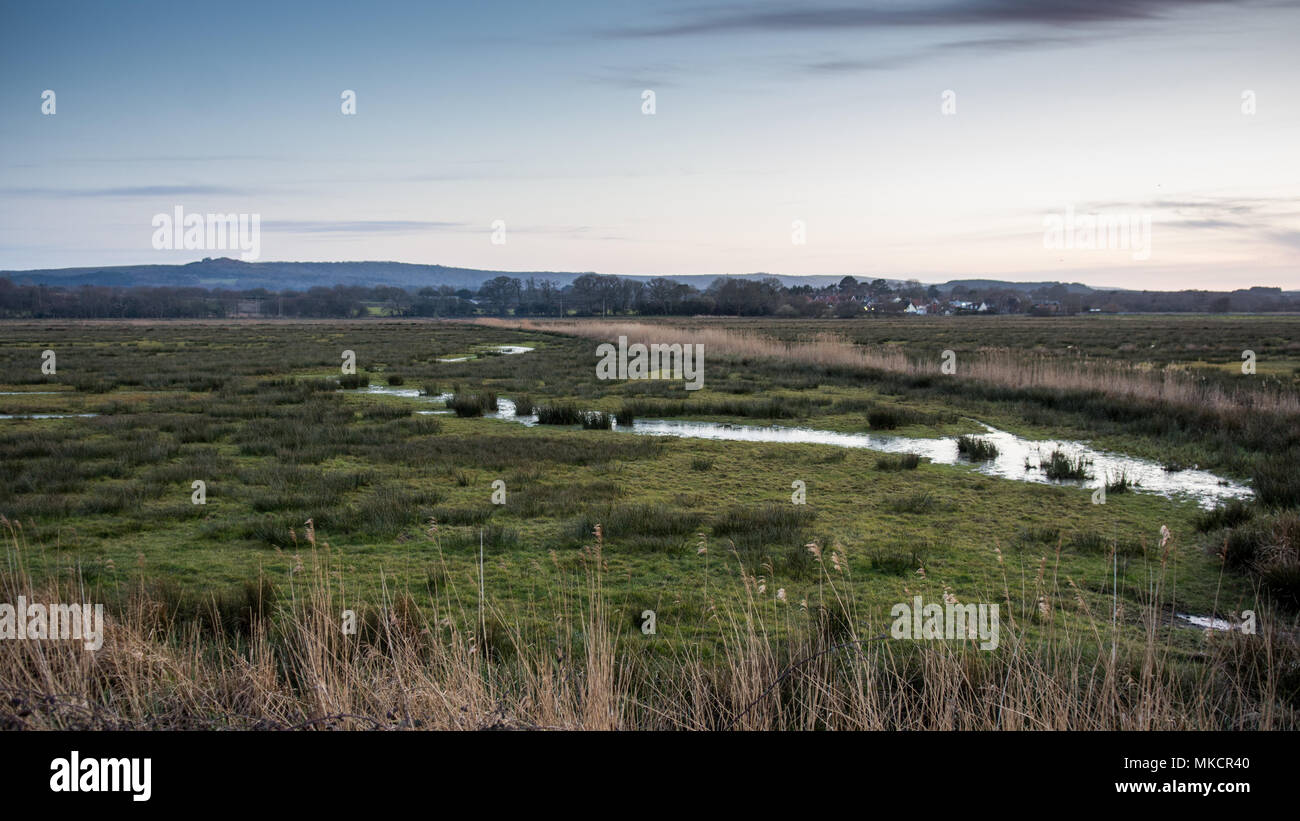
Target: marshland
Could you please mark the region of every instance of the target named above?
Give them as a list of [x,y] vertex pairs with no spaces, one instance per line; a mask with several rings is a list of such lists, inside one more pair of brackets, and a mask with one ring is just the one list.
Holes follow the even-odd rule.
[[[0,325],[0,521],[5,541],[0,600],[102,601],[109,617],[104,646],[92,655],[73,642],[0,642],[0,721],[10,727],[286,727],[828,729],[1278,729],[1300,724],[1300,471],[1300,316],[1120,316],[1087,317],[908,317],[808,322],[772,319],[489,321],[7,322]],[[992,652],[972,640],[903,641],[890,637],[891,608],[921,595],[926,601],[1000,605],[1002,639]],[[598,345],[620,338],[704,345],[702,389],[687,391],[683,379],[600,380]],[[57,372],[41,372],[45,350],[57,353]],[[1243,350],[1254,352],[1255,373],[1242,372]],[[342,373],[345,350],[355,354],[356,373]]]

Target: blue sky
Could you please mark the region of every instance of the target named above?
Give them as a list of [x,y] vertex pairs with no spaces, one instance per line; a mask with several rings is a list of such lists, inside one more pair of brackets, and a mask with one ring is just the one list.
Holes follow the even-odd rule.
[[[1300,286],[1300,10],[1295,3],[1140,0],[1033,4],[1014,0],[858,3],[222,3],[195,9],[173,3],[5,3],[0,18],[0,269],[183,262],[220,252],[154,250],[151,219],[180,205],[188,212],[261,214],[261,260],[392,260],[511,270],[593,270],[610,273],[723,273],[846,274],[943,280],[979,276],[1146,288]],[[1150,220],[1149,248],[1046,248],[1044,220],[1067,213]],[[344,89],[357,92],[356,116],[339,111]],[[56,92],[56,114],[41,114],[45,89]],[[491,242],[495,220],[505,221],[506,243]],[[655,114],[641,111],[646,89],[655,91]],[[955,114],[941,109],[945,91],[955,93]]]

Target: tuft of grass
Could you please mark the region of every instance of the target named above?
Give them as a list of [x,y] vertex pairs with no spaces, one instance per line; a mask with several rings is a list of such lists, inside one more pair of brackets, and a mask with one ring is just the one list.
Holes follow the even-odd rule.
[[1089,461],[1083,456],[1072,457],[1055,448],[1043,464],[1043,468],[1048,478],[1054,480],[1085,480],[1091,477],[1088,469]]
[[440,538],[440,546],[449,553],[476,553],[481,543],[486,548],[505,549],[518,547],[519,541],[519,534],[517,530],[503,525],[488,524],[481,526],[472,526],[465,528],[456,528]]
[[447,407],[455,412],[458,417],[479,417],[488,412],[494,412],[498,410],[498,400],[495,393],[468,394],[455,393],[447,402]]
[[603,538],[612,544],[631,545],[640,549],[678,549],[684,547],[686,538],[699,531],[703,518],[701,513],[684,511],[662,504],[619,504],[591,509],[570,523],[568,529],[570,537],[576,544],[590,540],[596,525],[601,525]]
[[894,499],[888,503],[891,509],[898,513],[919,514],[931,512],[937,506],[937,501],[932,493],[926,492],[919,492]]
[[1074,532],[1066,542],[1069,548],[1078,553],[1101,555],[1108,555],[1113,550],[1121,556],[1138,556],[1142,554],[1142,544],[1136,540],[1114,539],[1092,532]]
[[913,574],[919,567],[923,566],[923,561],[914,549],[907,551],[878,549],[871,554],[870,561],[870,566],[873,571],[884,574],[898,576],[907,576]]
[[1113,494],[1126,493],[1135,488],[1136,484],[1128,475],[1126,471],[1122,471],[1117,474],[1108,478],[1105,485],[1106,493]]
[[791,419],[806,416],[815,404],[808,398],[781,395],[759,400],[748,400],[693,398],[685,400],[659,400],[640,398],[625,401],[621,412],[642,418],[701,416],[723,416],[770,419]]
[[1258,579],[1261,584],[1282,606],[1291,610],[1300,609],[1300,512],[1286,510],[1256,519],[1227,531],[1219,547],[1219,553],[1226,567],[1244,571]]
[[1254,514],[1251,507],[1239,499],[1233,499],[1227,503],[1198,515],[1195,521],[1195,526],[1198,532],[1204,533],[1224,528],[1235,528],[1251,520]]
[[958,452],[973,461],[983,461],[996,458],[999,452],[996,446],[990,441],[981,437],[963,435],[957,439]]
[[1288,452],[1271,454],[1260,459],[1253,473],[1253,485],[1258,501],[1265,506],[1277,508],[1300,508],[1300,471],[1296,467],[1300,462],[1300,450],[1293,449]]
[[498,506],[490,504],[482,504],[476,506],[460,507],[438,506],[432,512],[432,517],[441,525],[459,526],[464,525],[483,525],[499,510]]
[[898,454],[878,457],[875,463],[876,470],[892,472],[916,469],[920,463],[920,457],[915,454]]
[[388,403],[377,403],[361,409],[362,418],[371,421],[388,421],[407,418],[411,416],[413,412],[412,408]]
[[369,386],[370,382],[369,376],[362,374],[346,374],[338,377],[338,384],[341,389],[356,389]]
[[806,531],[816,518],[816,511],[806,506],[800,506],[771,504],[757,507],[733,507],[717,515],[712,526],[712,532],[715,537],[731,538],[742,552],[753,551],[765,546],[782,546],[802,549],[807,540]]
[[867,416],[868,424],[872,430],[893,430],[905,424],[904,417],[900,412],[890,409],[877,408],[868,412]]
[[535,407],[535,409],[539,424],[550,425],[578,425],[584,422],[584,414],[577,406],[570,403],[554,403]]

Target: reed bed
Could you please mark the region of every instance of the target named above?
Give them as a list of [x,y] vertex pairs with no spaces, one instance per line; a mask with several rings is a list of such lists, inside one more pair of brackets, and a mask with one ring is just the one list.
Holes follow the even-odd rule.
[[[971,356],[963,356],[957,363],[956,377],[1014,389],[1051,389],[1095,392],[1118,399],[1152,401],[1224,412],[1258,411],[1300,416],[1300,398],[1293,393],[1264,390],[1230,389],[1175,369],[1154,370],[1142,364],[1110,360],[1055,357],[1015,350],[990,348]],[[588,321],[554,321],[481,319],[476,323],[494,327],[559,333],[613,342],[624,335],[630,344],[685,342],[703,344],[706,354],[766,358],[814,366],[884,372],[914,376],[944,376],[940,356],[925,360],[910,358],[892,345],[863,346],[831,333],[815,333],[806,340],[787,342],[757,333],[710,327],[688,329],[640,322]]]

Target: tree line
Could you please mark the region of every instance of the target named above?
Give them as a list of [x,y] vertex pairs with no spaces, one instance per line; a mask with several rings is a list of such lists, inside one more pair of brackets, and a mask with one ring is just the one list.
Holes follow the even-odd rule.
[[1028,290],[929,285],[845,276],[836,284],[787,286],[775,277],[748,279],[720,277],[703,289],[662,277],[644,281],[609,275],[586,274],[563,286],[552,280],[498,276],[473,289],[434,286],[412,289],[383,286],[340,285],[278,292],[263,288],[230,290],[189,287],[119,287],[88,285],[73,287],[21,284],[0,277],[0,317],[97,319],[214,318],[255,315],[306,318],[350,318],[374,315],[410,317],[696,315],[765,316],[794,318],[855,317],[912,312],[1074,314],[1086,312],[1271,312],[1300,310],[1300,299],[1277,288],[1253,288],[1224,292],[1198,291],[1073,291],[1060,283]]

